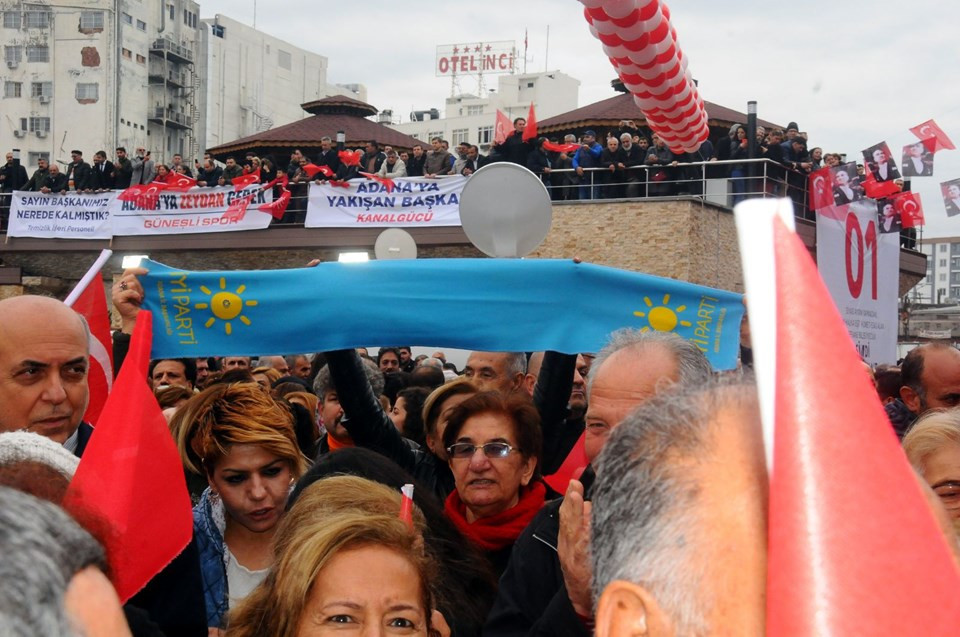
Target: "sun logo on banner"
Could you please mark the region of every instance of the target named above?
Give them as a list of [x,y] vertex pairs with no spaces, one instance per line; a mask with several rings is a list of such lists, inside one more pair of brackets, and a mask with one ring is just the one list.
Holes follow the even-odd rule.
[[234,292],[226,291],[226,279],[222,276],[219,280],[220,291],[215,293],[205,286],[200,286],[200,290],[210,298],[208,303],[197,303],[194,307],[199,310],[209,309],[213,315],[203,324],[207,328],[214,326],[218,319],[224,321],[224,330],[227,335],[232,334],[232,321],[236,319],[248,326],[251,325],[251,321],[242,314],[244,306],[249,307],[258,305],[257,300],[243,300],[242,295],[246,289],[246,285],[240,285]]
[[689,321],[681,320],[678,315],[683,313],[687,309],[685,305],[680,305],[674,308],[669,307],[670,295],[665,294],[660,305],[654,307],[653,303],[649,297],[644,297],[644,301],[647,307],[651,309],[646,312],[636,310],[633,314],[638,317],[647,319],[647,325],[640,328],[640,332],[646,332],[651,329],[662,332],[671,332],[676,328],[678,324],[683,327],[691,327],[692,325]]

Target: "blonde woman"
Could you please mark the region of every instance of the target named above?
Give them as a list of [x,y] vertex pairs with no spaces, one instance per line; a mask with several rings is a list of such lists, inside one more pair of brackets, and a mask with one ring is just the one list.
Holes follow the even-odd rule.
[[263,580],[273,561],[273,538],[283,514],[291,484],[305,471],[306,461],[297,444],[292,412],[253,383],[215,384],[194,397],[177,412],[171,424],[186,469],[205,478],[208,485],[194,509],[194,532],[200,556],[208,628],[221,628],[228,609],[241,601]]
[[960,410],[947,410],[930,412],[915,423],[903,438],[903,448],[910,462],[939,498],[950,517],[956,531],[960,535]]

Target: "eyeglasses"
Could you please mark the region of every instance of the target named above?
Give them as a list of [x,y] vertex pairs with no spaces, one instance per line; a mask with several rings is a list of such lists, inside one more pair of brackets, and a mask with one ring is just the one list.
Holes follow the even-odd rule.
[[954,482],[949,482],[938,486],[933,490],[939,497],[947,510],[953,511],[960,508],[960,483]]
[[446,448],[447,452],[450,457],[459,459],[472,458],[478,448],[483,450],[484,455],[490,459],[500,459],[505,458],[517,450],[513,448],[510,444],[503,442],[490,442],[480,446],[469,443],[456,443]]

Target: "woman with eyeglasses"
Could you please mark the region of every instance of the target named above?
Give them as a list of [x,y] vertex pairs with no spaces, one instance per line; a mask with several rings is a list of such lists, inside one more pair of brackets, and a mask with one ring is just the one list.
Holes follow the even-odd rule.
[[920,418],[905,434],[902,443],[905,454],[912,465],[939,498],[951,519],[956,533],[960,537],[960,412],[953,409],[944,411],[933,411]]
[[539,415],[529,399],[516,395],[504,396],[498,392],[482,392],[463,401],[449,415],[443,439],[456,488],[445,501],[445,513],[463,534],[486,555],[498,577],[505,570],[514,542],[544,504],[546,489],[538,474],[537,467],[542,445]]

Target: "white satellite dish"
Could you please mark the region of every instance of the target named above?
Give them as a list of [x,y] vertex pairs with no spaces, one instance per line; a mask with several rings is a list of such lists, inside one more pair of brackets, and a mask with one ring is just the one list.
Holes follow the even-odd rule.
[[380,233],[375,243],[375,257],[380,260],[395,259],[415,259],[417,256],[417,246],[413,237],[405,230],[398,228],[389,228]]
[[460,220],[465,234],[478,249],[491,257],[523,257],[537,248],[547,236],[552,222],[552,208],[549,194],[544,185],[534,173],[522,166],[507,162],[499,162],[482,167],[469,178],[463,189],[460,201]]

